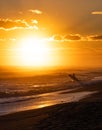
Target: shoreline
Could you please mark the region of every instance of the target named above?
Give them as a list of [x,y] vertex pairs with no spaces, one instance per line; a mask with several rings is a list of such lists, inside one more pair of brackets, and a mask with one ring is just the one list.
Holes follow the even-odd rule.
[[40,130],[44,129],[48,130],[50,129],[55,130],[59,129],[58,130],[66,129],[65,130],[69,129],[77,130],[81,129],[82,130],[89,130],[89,128],[93,130],[98,130],[102,128],[102,123],[101,125],[102,117],[102,102],[74,102],[70,103],[66,103],[58,105],[56,105],[44,108],[33,110],[31,110],[9,114],[4,116],[0,116],[0,126],[1,130]]
[[[70,94],[70,90],[65,90],[57,92],[56,92],[44,94],[35,96],[28,97],[23,99],[23,98],[16,99],[12,99],[12,102],[10,98],[10,102],[8,99],[3,102],[0,103],[0,116],[9,114],[19,112],[30,110],[38,109],[46,107],[55,105],[60,104],[66,103],[77,102],[82,99],[86,97],[95,93],[96,92],[86,92],[88,91],[82,92],[77,92],[75,93],[71,92]],[[75,91],[75,90],[76,89],[72,90]]]
[[6,115],[4,116],[0,116],[0,129],[3,130],[101,130],[102,128],[102,85],[101,83],[93,86],[79,87],[75,90],[74,91],[73,90],[74,94],[78,92],[83,92],[87,91],[92,92],[96,92],[82,98],[77,101],[76,100],[69,103],[64,103],[52,106],[50,106],[43,108],[33,110],[29,110]]

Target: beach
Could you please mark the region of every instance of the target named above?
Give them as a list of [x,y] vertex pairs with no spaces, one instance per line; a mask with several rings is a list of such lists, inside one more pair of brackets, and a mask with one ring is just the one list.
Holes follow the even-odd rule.
[[84,103],[80,102],[81,103],[71,103],[67,104],[57,105],[50,107],[42,108],[44,109],[26,111],[8,115],[6,116],[0,117],[0,129],[3,130],[80,130],[78,129],[85,130],[101,130],[102,128],[102,102],[93,102],[89,103],[85,102]]
[[102,0],[33,0],[0,0],[0,130],[102,130]]
[[102,128],[102,84],[96,84],[98,85],[91,86],[81,87],[74,91],[74,93],[78,92],[79,91],[92,91],[96,92],[90,95],[86,96],[78,101],[68,103],[64,103],[55,105],[33,110],[30,110],[19,112],[14,113],[2,116],[0,116],[0,129],[3,130],[101,130]]

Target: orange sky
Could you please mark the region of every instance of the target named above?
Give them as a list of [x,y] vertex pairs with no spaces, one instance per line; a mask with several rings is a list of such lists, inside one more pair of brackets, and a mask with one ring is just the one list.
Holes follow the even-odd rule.
[[[75,0],[36,0],[7,0],[2,0],[0,3],[0,65],[14,65],[19,66],[28,65],[37,66],[41,65],[42,66],[69,66],[96,67],[101,67],[102,65],[102,7],[102,1],[100,0],[89,1],[79,0],[75,1]],[[33,46],[32,43],[37,44],[37,46]],[[22,44],[22,39],[25,39],[23,43]],[[30,40],[26,43],[26,39]],[[34,40],[30,42],[31,38]],[[29,48],[29,50],[25,49],[23,48]],[[38,43],[40,38],[40,44]],[[22,58],[22,54],[24,58]]]

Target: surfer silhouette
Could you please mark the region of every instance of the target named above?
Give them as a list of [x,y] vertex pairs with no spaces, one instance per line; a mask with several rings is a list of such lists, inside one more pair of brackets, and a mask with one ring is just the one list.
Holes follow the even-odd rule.
[[80,81],[76,76],[74,73],[73,74],[69,74],[69,76],[72,80],[76,81]]
[[74,73],[73,74],[69,74],[69,76],[72,80],[77,82],[82,86],[86,86],[82,81],[78,79]]

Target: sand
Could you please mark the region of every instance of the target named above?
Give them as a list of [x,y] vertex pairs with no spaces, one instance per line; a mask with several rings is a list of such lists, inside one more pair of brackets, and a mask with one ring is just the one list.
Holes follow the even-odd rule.
[[24,111],[25,112],[20,112],[3,116],[0,117],[0,130],[102,130],[102,85],[97,85],[89,88],[88,86],[85,88],[78,88],[77,92],[80,91],[95,91],[97,92],[77,102],[66,103],[52,106],[40,109]]

